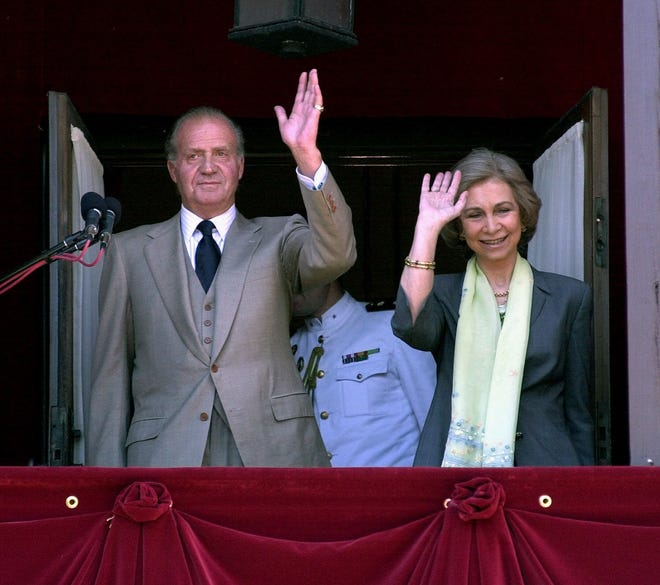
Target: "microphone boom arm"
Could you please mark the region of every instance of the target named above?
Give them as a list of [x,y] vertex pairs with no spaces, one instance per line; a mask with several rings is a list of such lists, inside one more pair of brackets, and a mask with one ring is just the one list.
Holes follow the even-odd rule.
[[68,253],[81,250],[86,243],[94,237],[85,231],[81,230],[64,238],[61,242],[48,249],[43,251],[28,262],[0,279],[0,286],[7,282],[25,270],[41,262],[52,263],[55,259],[52,257],[63,253]]

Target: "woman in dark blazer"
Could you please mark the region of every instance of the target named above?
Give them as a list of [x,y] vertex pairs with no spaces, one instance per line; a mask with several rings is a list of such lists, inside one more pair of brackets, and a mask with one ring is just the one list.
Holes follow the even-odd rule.
[[[592,316],[592,291],[585,283],[565,276],[535,270],[519,253],[535,233],[541,202],[517,163],[506,155],[479,148],[460,161],[451,172],[437,174],[432,183],[428,174],[423,177],[419,210],[411,250],[405,262],[392,323],[394,333],[415,348],[432,351],[436,357],[438,382],[416,455],[415,466],[519,466],[594,465],[594,440],[590,404],[593,375],[591,320]],[[465,273],[434,275],[436,245],[439,234],[451,246],[464,247],[470,257]]]

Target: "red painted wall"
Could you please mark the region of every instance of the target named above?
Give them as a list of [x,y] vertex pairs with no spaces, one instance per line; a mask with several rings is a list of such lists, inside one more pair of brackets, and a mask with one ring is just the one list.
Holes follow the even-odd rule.
[[[49,246],[43,239],[41,131],[49,89],[68,93],[81,115],[105,113],[173,115],[201,102],[216,105],[235,117],[273,117],[272,106],[278,103],[289,107],[298,72],[318,66],[326,105],[325,117],[386,117],[439,116],[516,118],[561,116],[593,85],[608,89],[610,101],[610,142],[611,226],[613,301],[626,299],[623,253],[623,208],[621,0],[465,0],[458,2],[435,0],[355,0],[355,29],[358,47],[300,60],[287,60],[226,40],[233,23],[232,0],[144,3],[121,0],[94,2],[51,2],[36,0],[0,7],[0,124],[3,134],[0,176],[5,201],[0,216],[0,275],[6,274]],[[39,462],[41,427],[42,337],[42,276],[37,273],[0,298],[1,334],[0,381],[0,464]],[[612,338],[626,340],[622,315],[613,315]],[[624,363],[613,374],[625,383]]]

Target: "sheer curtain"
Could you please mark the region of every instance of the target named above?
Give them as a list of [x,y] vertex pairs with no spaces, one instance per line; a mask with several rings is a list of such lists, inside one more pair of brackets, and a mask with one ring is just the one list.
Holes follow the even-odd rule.
[[584,209],[584,169],[583,120],[572,127],[533,163],[533,186],[543,203],[540,214],[537,232],[528,247],[528,260],[537,269],[568,275],[583,281],[584,275],[584,229],[583,225]]
[[[81,430],[81,436],[74,444],[73,462],[77,464],[84,463],[84,450],[83,389],[90,385],[92,352],[94,346],[98,319],[97,298],[102,262],[92,267],[85,267],[78,263],[73,263],[73,312],[73,343],[74,347],[73,364],[73,401],[74,405],[73,420],[73,428]],[[73,147],[73,189],[71,217],[81,217],[80,229],[84,228],[84,221],[81,216],[80,205],[83,194],[92,191],[104,196],[103,167],[81,130],[71,125],[71,139]],[[85,257],[85,261],[92,262],[100,248],[96,245],[89,249]]]

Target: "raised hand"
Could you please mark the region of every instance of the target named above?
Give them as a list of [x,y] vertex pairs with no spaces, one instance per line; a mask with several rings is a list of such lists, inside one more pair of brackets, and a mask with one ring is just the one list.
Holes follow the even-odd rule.
[[412,244],[408,258],[417,264],[407,262],[402,273],[400,284],[406,296],[413,324],[433,287],[437,240],[443,227],[452,220],[459,216],[466,203],[467,191],[462,192],[456,200],[456,196],[461,178],[460,170],[453,173],[437,173],[431,185],[431,175],[427,173],[423,177],[420,195],[419,212],[415,227]]
[[282,140],[290,149],[298,165],[300,171],[308,176],[316,171],[321,163],[321,155],[316,144],[320,116],[323,109],[323,100],[316,69],[312,69],[309,73],[303,72],[299,78],[297,90],[291,112],[288,117],[284,108],[279,105],[274,107]]
[[423,177],[420,195],[419,212],[419,220],[430,226],[440,229],[445,225],[460,215],[467,199],[467,190],[462,193],[456,198],[461,178],[461,171],[456,171],[452,176],[451,172],[437,173],[431,185],[431,175],[427,173]]

